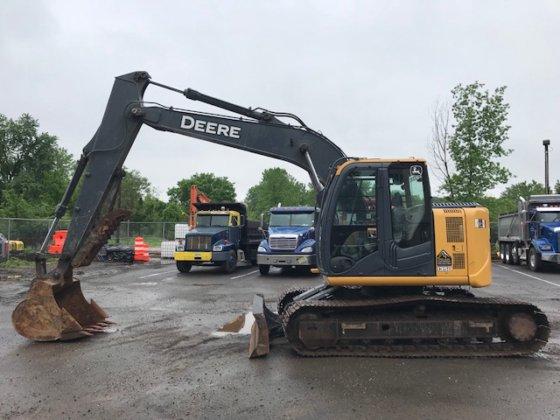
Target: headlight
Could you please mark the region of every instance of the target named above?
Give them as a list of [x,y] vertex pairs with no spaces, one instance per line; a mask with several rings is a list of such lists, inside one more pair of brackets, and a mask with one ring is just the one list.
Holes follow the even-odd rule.
[[218,252],[223,250],[223,245],[214,245],[213,247],[213,251]]
[[258,247],[258,252],[265,253],[267,252],[266,248],[265,248],[261,246]]
[[552,250],[552,246],[549,244],[543,244],[539,245],[539,248],[544,251],[548,251]]
[[313,247],[309,246],[310,247],[306,247],[301,250],[302,253],[309,253],[313,252]]

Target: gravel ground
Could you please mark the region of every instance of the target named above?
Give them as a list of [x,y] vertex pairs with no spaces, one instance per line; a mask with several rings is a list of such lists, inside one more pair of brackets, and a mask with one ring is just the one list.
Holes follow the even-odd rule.
[[284,340],[274,342],[271,354],[265,359],[247,360],[247,336],[216,337],[211,334],[220,326],[248,310],[255,292],[263,292],[273,309],[276,295],[287,287],[295,285],[311,286],[321,283],[318,276],[283,275],[276,271],[262,278],[254,268],[244,268],[229,276],[211,268],[195,268],[190,274],[179,274],[172,265],[153,264],[138,266],[93,264],[80,275],[85,295],[94,298],[117,323],[110,331],[89,339],[63,343],[32,343],[17,335],[11,327],[10,314],[27,289],[28,280],[13,272],[0,276],[0,418],[76,417],[124,418],[261,418],[265,417],[296,418],[475,418],[552,418],[560,416],[560,271],[533,274],[524,267],[494,265],[494,286],[476,293],[482,296],[506,296],[534,302],[547,313],[553,325],[552,340],[542,352],[530,358],[480,359],[386,359],[340,358],[311,359],[296,357]]

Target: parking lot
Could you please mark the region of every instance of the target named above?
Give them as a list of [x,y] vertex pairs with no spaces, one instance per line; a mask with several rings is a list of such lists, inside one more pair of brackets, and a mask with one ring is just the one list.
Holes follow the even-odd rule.
[[348,358],[307,359],[294,356],[285,340],[275,341],[268,358],[247,360],[247,336],[234,335],[219,337],[212,334],[222,325],[248,310],[255,292],[263,292],[272,308],[279,292],[292,285],[312,286],[320,283],[320,276],[282,275],[278,270],[263,278],[253,267],[243,268],[232,274],[224,274],[213,268],[194,268],[190,274],[179,274],[174,266],[154,263],[143,266],[91,265],[80,275],[85,295],[95,299],[117,323],[109,330],[90,339],[61,343],[32,343],[17,335],[11,327],[10,314],[27,289],[29,281],[15,274],[3,274],[0,286],[0,417],[74,417],[80,415],[105,418],[126,417],[174,417],[233,418],[256,417],[314,418],[369,417],[458,418],[533,418],[558,417],[560,407],[560,272],[531,273],[526,267],[494,265],[494,286],[475,292],[482,296],[505,296],[533,302],[548,314],[553,329],[550,343],[541,353],[529,358],[481,359],[382,359]]

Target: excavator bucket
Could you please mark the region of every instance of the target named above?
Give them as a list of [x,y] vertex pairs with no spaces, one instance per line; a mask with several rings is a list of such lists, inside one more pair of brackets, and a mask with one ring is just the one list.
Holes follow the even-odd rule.
[[12,315],[12,322],[18,334],[35,341],[48,341],[67,340],[90,336],[101,331],[112,322],[107,321],[107,314],[92,300],[88,303],[82,292],[79,281],[74,281],[68,285],[63,286],[52,279],[36,279],[28,292],[25,300],[18,304]]
[[256,358],[265,356],[269,353],[271,340],[277,337],[281,337],[284,335],[282,326],[278,315],[267,308],[263,296],[259,294],[254,296],[253,307],[253,315],[255,319],[251,329],[251,333],[249,345],[249,358]]

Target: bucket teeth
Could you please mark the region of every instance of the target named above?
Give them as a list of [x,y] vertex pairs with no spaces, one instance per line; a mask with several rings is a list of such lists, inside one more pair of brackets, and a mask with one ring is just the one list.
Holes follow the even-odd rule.
[[66,285],[61,285],[53,279],[35,279],[24,301],[20,302],[12,314],[12,322],[17,332],[24,337],[37,341],[47,341],[68,340],[91,336],[104,330],[107,325],[113,323],[106,319],[107,315],[92,299],[89,303],[82,294],[79,280]]

